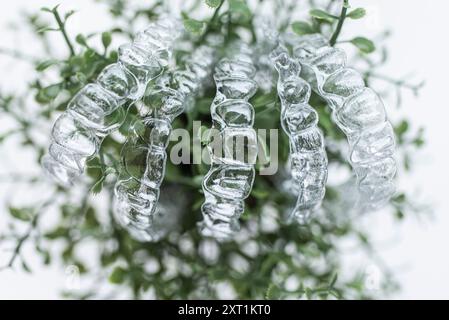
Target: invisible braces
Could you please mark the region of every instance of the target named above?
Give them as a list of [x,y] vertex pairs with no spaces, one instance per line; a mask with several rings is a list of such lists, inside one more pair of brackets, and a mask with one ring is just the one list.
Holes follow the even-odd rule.
[[300,37],[294,47],[294,52],[303,68],[304,76],[312,86],[316,92],[326,100],[333,112],[333,120],[346,135],[349,143],[349,161],[356,175],[359,194],[357,203],[355,207],[362,211],[378,209],[387,203],[395,191],[395,186],[393,181],[396,171],[394,130],[387,119],[386,112],[383,102],[374,90],[366,87],[363,78],[360,73],[346,66],[347,55],[343,50],[329,46],[328,41],[318,34]]
[[306,224],[312,215],[320,206],[325,194],[325,187],[327,179],[327,159],[323,135],[318,126],[318,114],[308,103],[311,93],[310,85],[304,80],[299,77],[301,66],[289,56],[288,52],[284,47],[280,46],[271,53],[270,57],[279,75],[277,89],[281,102],[281,124],[290,141],[290,169],[292,177],[290,184],[297,197],[297,202],[289,217],[289,221],[296,221],[301,224]]
[[[255,69],[252,59],[252,51],[245,43],[240,42],[235,45],[229,58],[223,58],[216,66],[214,77],[216,85],[216,95],[211,107],[211,115],[214,128],[220,131],[220,142],[224,147],[225,155],[216,155],[213,148],[214,143],[210,142],[208,146],[211,159],[211,166],[209,171],[203,179],[203,191],[206,199],[201,208],[203,220],[199,225],[201,233],[205,236],[213,237],[219,240],[226,240],[239,230],[239,218],[244,211],[244,199],[248,197],[251,191],[255,174],[254,165],[257,155],[257,136],[253,128],[254,120],[254,109],[248,101],[257,91],[257,85],[253,78],[255,74]],[[235,153],[234,141],[243,140],[243,149],[247,151],[247,160]]]
[[134,124],[134,131],[123,147],[122,154],[124,165],[124,171],[121,175],[115,187],[116,200],[114,206],[115,215],[117,219],[130,233],[135,238],[142,241],[155,241],[164,235],[163,220],[169,213],[159,210],[158,203],[160,192],[160,187],[164,177],[167,154],[166,150],[171,132],[171,122],[186,109],[198,92],[202,90],[206,80],[210,77],[215,59],[215,49],[208,45],[202,45],[197,48],[187,62],[185,69],[175,71],[170,75],[160,77],[155,87],[150,89],[148,94],[144,97],[143,104],[149,108],[149,114],[144,116],[143,120]]
[[98,76],[96,83],[88,84],[78,92],[68,104],[68,109],[56,121],[52,130],[52,139],[49,149],[49,153],[43,157],[42,165],[47,173],[60,184],[64,186],[70,186],[83,172],[87,160],[97,155],[101,142],[105,136],[119,127],[125,119],[126,111],[122,107],[128,100],[135,101],[141,98],[149,81],[159,76],[168,62],[172,52],[172,46],[181,29],[179,23],[170,19],[161,19],[148,27],[145,31],[138,33],[132,43],[120,46],[118,52],[118,62],[108,66]]

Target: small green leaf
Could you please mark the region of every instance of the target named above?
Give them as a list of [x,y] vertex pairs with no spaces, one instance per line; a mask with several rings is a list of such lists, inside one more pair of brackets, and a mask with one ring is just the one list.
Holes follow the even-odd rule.
[[78,34],[75,39],[77,43],[81,45],[86,47],[88,46],[87,43],[86,39],[82,34]]
[[212,8],[216,8],[220,5],[222,1],[225,1],[223,0],[205,0],[205,2],[208,6]]
[[79,261],[74,261],[74,265],[77,269],[80,274],[83,274],[87,272],[88,271],[84,263],[83,263]]
[[109,280],[110,282],[115,284],[119,284],[124,282],[127,271],[124,268],[120,267],[116,267],[112,272],[109,277]]
[[62,227],[57,227],[57,228],[51,231],[46,233],[44,236],[48,239],[54,240],[55,239],[60,238],[67,237],[69,233],[69,231],[67,228],[60,226]]
[[58,4],[54,6],[51,10],[52,13],[57,11],[58,7],[59,9],[60,4]]
[[404,168],[406,171],[410,171],[411,166],[411,162],[410,155],[406,153],[405,152],[403,159],[403,164]]
[[114,252],[102,252],[100,257],[102,266],[107,266],[111,264],[117,260],[118,254],[115,250]]
[[292,29],[296,34],[301,35],[314,33],[313,27],[308,23],[303,21],[297,21],[293,23],[292,24]]
[[88,79],[86,75],[84,73],[80,72],[76,72],[75,75],[75,77],[79,83],[83,84],[87,83]]
[[37,30],[37,33],[44,33],[50,31],[60,31],[60,29],[59,28],[55,28],[46,26],[47,27],[43,27]]
[[394,202],[399,204],[404,203],[406,199],[406,195],[403,193],[399,193],[399,194],[395,196],[392,200]]
[[112,41],[111,33],[109,32],[103,32],[101,36],[102,42],[105,49],[107,49],[111,43]]
[[40,10],[44,12],[52,13],[52,9],[46,7],[42,7]]
[[267,289],[265,295],[265,299],[268,300],[277,300],[281,298],[281,294],[282,292],[280,288],[276,285],[272,283],[271,283]]
[[338,19],[339,18],[325,11],[318,9],[311,9],[309,13],[311,16],[319,20],[323,20],[327,22],[333,22],[333,21]]
[[417,136],[413,139],[412,143],[418,148],[424,145],[425,141],[423,135],[424,133],[422,129],[421,128],[418,132]]
[[103,173],[101,169],[101,165],[99,162],[98,158],[92,158],[88,163],[86,172],[89,177],[93,178],[94,181],[97,181],[101,179],[103,175]]
[[36,252],[38,252],[42,257],[44,261],[44,264],[49,264],[51,260],[51,256],[48,250],[42,248],[39,244],[40,243],[36,243],[35,246]]
[[331,289],[330,291],[329,289],[329,294],[336,298],[336,299],[340,299],[342,298],[340,293],[339,291],[335,289]]
[[70,17],[77,11],[73,10],[70,10],[72,11],[67,11],[69,12],[65,13],[64,18],[65,21]]
[[23,259],[21,263],[21,264],[24,271],[28,273],[31,273],[32,271],[28,265]]
[[395,128],[395,132],[398,137],[402,138],[403,135],[407,132],[409,128],[409,124],[407,120],[402,120]]
[[42,253],[43,259],[44,266],[45,265],[49,265],[51,262],[52,261],[50,253],[47,251],[46,251]]
[[9,207],[9,211],[11,215],[12,216],[17,219],[24,221],[29,221],[31,220],[33,216],[32,209],[30,208],[23,208]]
[[355,19],[359,19],[365,16],[366,14],[366,10],[363,8],[357,8],[353,10],[346,15],[348,18]]
[[61,90],[61,85],[59,84],[55,84],[46,87],[41,90],[43,95],[47,98],[49,99],[53,99],[57,97],[57,96]]
[[228,0],[229,7],[229,11],[233,14],[238,16],[238,18],[243,20],[244,21],[248,21],[251,17],[251,11],[248,6],[245,0]]
[[39,63],[38,64],[36,67],[36,71],[43,71],[47,69],[49,67],[58,63],[59,63],[59,61],[54,59],[48,59],[50,60],[45,60]]
[[196,20],[188,17],[184,12],[183,15],[183,22],[185,29],[189,32],[193,34],[199,35],[203,33],[206,27],[206,23],[203,21]]
[[338,274],[339,273],[335,272],[332,277],[329,284],[329,287],[332,288],[334,287],[338,279]]
[[399,220],[403,219],[405,216],[404,212],[400,209],[396,209],[395,213],[395,217]]
[[96,182],[91,189],[92,194],[96,195],[100,193],[101,192],[103,188],[103,184],[105,177],[106,176],[103,176],[97,181]]
[[367,235],[360,232],[357,233],[357,234],[359,241],[360,241],[364,244],[367,245],[369,244],[369,240]]
[[357,37],[349,41],[354,45],[362,52],[367,54],[372,52],[375,50],[375,46],[373,42],[370,40],[366,38],[362,37]]
[[260,189],[253,189],[251,193],[251,195],[257,199],[262,200],[267,198],[270,194],[270,192],[266,190]]

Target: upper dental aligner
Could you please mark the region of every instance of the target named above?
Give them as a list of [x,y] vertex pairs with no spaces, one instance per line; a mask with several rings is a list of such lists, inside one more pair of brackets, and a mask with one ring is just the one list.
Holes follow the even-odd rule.
[[149,81],[159,76],[167,64],[171,55],[173,42],[180,33],[180,26],[178,22],[165,18],[150,25],[145,31],[138,33],[132,43],[120,46],[118,52],[118,62],[108,66],[101,72],[95,83],[88,84],[78,92],[68,104],[68,108],[56,121],[52,130],[52,139],[49,149],[49,154],[45,155],[42,162],[45,171],[63,186],[70,186],[83,172],[87,160],[97,154],[102,140],[105,136],[120,126],[127,112],[122,107],[126,102],[135,101],[141,98]]
[[311,93],[310,85],[304,80],[299,77],[300,71],[300,64],[292,59],[285,48],[279,47],[269,55],[279,75],[277,89],[281,102],[281,124],[290,141],[290,162],[293,190],[298,196],[296,204],[289,218],[302,224],[306,223],[315,210],[319,208],[325,193],[325,186],[327,178],[327,159],[322,132],[318,127],[318,114],[308,103]]
[[207,44],[197,48],[186,62],[186,69],[175,71],[159,78],[157,83],[144,98],[143,103],[148,108],[150,113],[134,125],[134,131],[127,140],[122,150],[124,169],[115,187],[115,202],[114,207],[115,215],[120,224],[126,228],[135,239],[142,241],[156,241],[165,235],[166,229],[163,225],[164,216],[170,214],[158,205],[160,187],[164,177],[167,154],[166,150],[171,132],[171,122],[186,109],[196,95],[202,88],[206,79],[210,77],[215,59],[215,49]]
[[295,54],[303,68],[304,77],[310,82],[319,95],[326,99],[333,112],[333,120],[347,136],[350,150],[349,159],[357,178],[357,185],[359,192],[358,208],[370,210],[379,208],[389,201],[395,190],[393,181],[396,171],[396,163],[394,159],[395,147],[394,132],[391,125],[387,120],[385,108],[379,96],[371,89],[366,87],[362,75],[353,69],[345,67],[347,58],[343,50],[329,46],[328,42],[320,35],[302,36],[296,43],[294,49]]
[[[251,191],[255,174],[254,165],[257,155],[257,136],[253,128],[254,118],[254,109],[248,101],[255,93],[257,89],[257,84],[253,79],[255,71],[251,57],[252,51],[243,43],[237,43],[234,49],[234,53],[228,58],[223,58],[216,66],[214,77],[217,89],[215,98],[211,106],[212,128],[220,131],[213,141],[209,142],[208,147],[211,158],[211,167],[203,180],[203,189],[205,197],[205,201],[202,206],[203,221],[199,225],[201,233],[205,236],[210,236],[220,240],[229,239],[239,228],[239,218],[244,210],[244,199],[248,197]],[[217,151],[217,138],[223,148]],[[240,141],[240,145],[236,142],[236,148],[233,141]],[[221,153],[224,148],[224,155]]]

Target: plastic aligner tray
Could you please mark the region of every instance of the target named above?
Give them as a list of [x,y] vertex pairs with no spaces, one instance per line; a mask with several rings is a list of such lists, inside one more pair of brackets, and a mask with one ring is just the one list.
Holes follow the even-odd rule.
[[320,207],[325,194],[325,186],[327,179],[327,159],[322,132],[318,127],[318,114],[308,103],[311,93],[310,85],[304,80],[299,77],[300,71],[300,64],[291,58],[284,47],[279,46],[269,55],[279,75],[277,89],[281,102],[281,124],[284,131],[289,136],[290,146],[290,170],[292,177],[290,183],[293,193],[297,194],[297,202],[288,219],[303,224],[307,223],[314,211]]
[[160,187],[164,177],[167,155],[166,151],[171,131],[171,122],[186,109],[211,75],[215,58],[215,48],[209,45],[204,45],[197,48],[187,60],[185,69],[175,71],[159,78],[157,83],[143,99],[143,103],[150,113],[134,124],[134,131],[126,141],[122,150],[123,164],[124,168],[115,187],[115,198],[114,209],[116,220],[129,231],[134,238],[141,241],[156,241],[165,235],[167,229],[163,221],[169,218],[164,206],[158,206]]
[[358,200],[355,207],[363,211],[378,209],[388,202],[395,190],[393,180],[396,172],[394,131],[387,119],[385,107],[379,96],[371,89],[366,87],[363,78],[360,73],[346,66],[347,57],[342,49],[331,47],[321,35],[315,34],[301,37],[295,42],[294,53],[303,68],[303,75],[312,85],[315,91],[327,101],[333,112],[333,120],[346,135],[349,143],[349,161],[352,166],[357,178]]
[[118,62],[108,66],[101,72],[95,83],[88,84],[78,92],[68,104],[68,108],[56,121],[52,130],[52,139],[49,149],[49,153],[43,157],[42,166],[49,175],[60,184],[64,186],[70,186],[83,172],[87,160],[98,153],[99,146],[105,136],[120,126],[126,115],[126,110],[121,106],[128,101],[135,101],[141,98],[149,81],[159,76],[167,64],[172,52],[172,46],[175,40],[180,33],[181,27],[178,22],[168,18],[164,18],[152,24],[145,30],[137,34],[133,42],[119,47],[118,54]]
[[[253,79],[255,70],[252,59],[252,51],[243,43],[239,42],[235,44],[228,58],[223,58],[216,66],[214,77],[217,89],[215,98],[210,108],[213,124],[210,139],[208,147],[211,158],[211,168],[204,178],[203,185],[205,200],[202,206],[203,221],[199,223],[200,232],[205,236],[213,237],[219,240],[229,239],[239,228],[239,218],[244,210],[244,199],[248,197],[252,188],[255,173],[254,166],[257,155],[257,136],[253,128],[254,118],[254,109],[248,101],[257,91],[257,84]],[[215,130],[216,134],[212,134]]]

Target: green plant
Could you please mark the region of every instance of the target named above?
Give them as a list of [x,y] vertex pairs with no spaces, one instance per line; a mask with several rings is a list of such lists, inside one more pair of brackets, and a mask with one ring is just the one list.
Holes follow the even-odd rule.
[[[342,194],[335,186],[328,186],[323,214],[319,215],[306,227],[282,224],[279,213],[285,206],[287,197],[275,187],[269,176],[257,176],[242,219],[243,229],[253,230],[246,242],[234,241],[220,244],[200,237],[195,224],[200,220],[200,206],[203,201],[200,182],[208,167],[203,164],[184,166],[168,164],[162,192],[172,187],[180,188],[188,200],[179,223],[180,229],[158,243],[141,243],[134,241],[114,221],[111,208],[114,184],[120,164],[121,140],[130,134],[130,126],[138,117],[137,109],[130,105],[127,117],[117,135],[108,136],[102,143],[99,156],[88,162],[87,178],[75,188],[67,190],[54,185],[51,197],[37,200],[35,205],[8,207],[14,220],[10,230],[0,235],[1,244],[12,243],[14,248],[10,259],[1,268],[22,266],[25,271],[31,271],[22,249],[28,242],[48,265],[58,258],[66,265],[75,265],[85,277],[92,280],[92,287],[84,292],[64,292],[66,296],[84,298],[98,295],[97,282],[108,280],[120,289],[126,287],[134,298],[140,298],[151,290],[156,298],[217,298],[222,284],[231,287],[236,297],[277,299],[286,298],[374,298],[373,293],[364,288],[366,273],[361,269],[340,277],[342,258],[338,245],[345,238],[356,237],[360,246],[374,263],[378,261],[369,237],[355,219],[335,210]],[[14,128],[0,133],[0,143],[18,135],[23,146],[33,152],[38,163],[48,145],[36,140],[33,134],[40,122],[50,123],[55,115],[67,108],[67,103],[81,87],[94,80],[105,66],[116,61],[117,53],[111,44],[116,36],[131,38],[136,18],[155,20],[164,2],[156,1],[140,10],[131,9],[125,0],[104,0],[116,23],[127,27],[114,27],[99,34],[75,35],[69,33],[67,26],[74,11],[62,15],[59,7],[42,9],[43,12],[27,16],[27,22],[43,45],[45,58],[29,57],[18,52],[2,49],[2,53],[29,61],[36,69],[27,94],[21,95],[0,91],[0,113],[14,122]],[[348,42],[360,49],[354,60],[362,62],[365,83],[378,79],[388,82],[398,95],[398,107],[403,89],[411,89],[416,95],[423,84],[415,85],[380,74],[377,70],[387,61],[387,50],[384,46],[384,37],[375,42],[361,36],[342,42],[338,37],[349,19],[362,19],[366,12],[361,8],[350,8],[346,0],[342,4],[332,1],[322,9],[315,8],[311,0],[310,20],[306,21],[290,21],[297,1],[277,1],[277,10],[283,18],[281,29],[291,28],[296,34],[321,33],[330,39],[332,45]],[[198,1],[192,8],[182,14],[183,23],[196,45],[202,44],[209,33],[222,33],[225,38],[225,46],[243,29],[249,31],[254,42],[253,17],[258,8],[250,8],[244,0]],[[276,91],[258,93],[251,99],[256,111],[256,128],[279,128],[279,103]],[[413,133],[406,118],[395,124],[402,165],[406,172],[411,170],[411,148],[419,148],[424,144],[423,129]],[[176,119],[172,127],[192,129],[192,120],[200,120],[210,128],[209,107],[216,91],[211,88],[196,100],[195,107]],[[320,115],[320,129],[338,145],[344,145],[344,136],[330,119],[330,113],[323,100],[314,95],[310,102]],[[391,201],[389,209],[399,220],[416,209],[405,192],[400,192]],[[2,183],[23,183],[38,187],[48,185],[42,176],[7,175]],[[68,51],[65,58],[52,57],[48,32],[58,32]],[[377,295],[386,294],[397,288],[392,271],[380,264],[386,276]],[[94,266],[77,252],[87,243],[93,243],[96,249]],[[344,167],[348,165],[345,158],[333,149],[328,149],[329,162]],[[50,231],[42,227],[41,220],[50,212],[57,215],[58,221]],[[288,140],[281,135],[279,150],[281,163],[288,158]],[[193,18],[206,4],[209,8],[205,19]],[[28,102],[31,97],[40,108],[31,112]],[[175,56],[180,65],[186,52],[178,51]],[[62,251],[52,250],[52,243],[63,243]],[[56,80],[48,82],[48,73],[56,74]],[[267,221],[277,228],[266,228]],[[103,49],[95,49],[100,42]],[[27,225],[25,232],[19,225]],[[217,249],[216,258],[210,256]],[[106,209],[98,203],[106,203]]]

